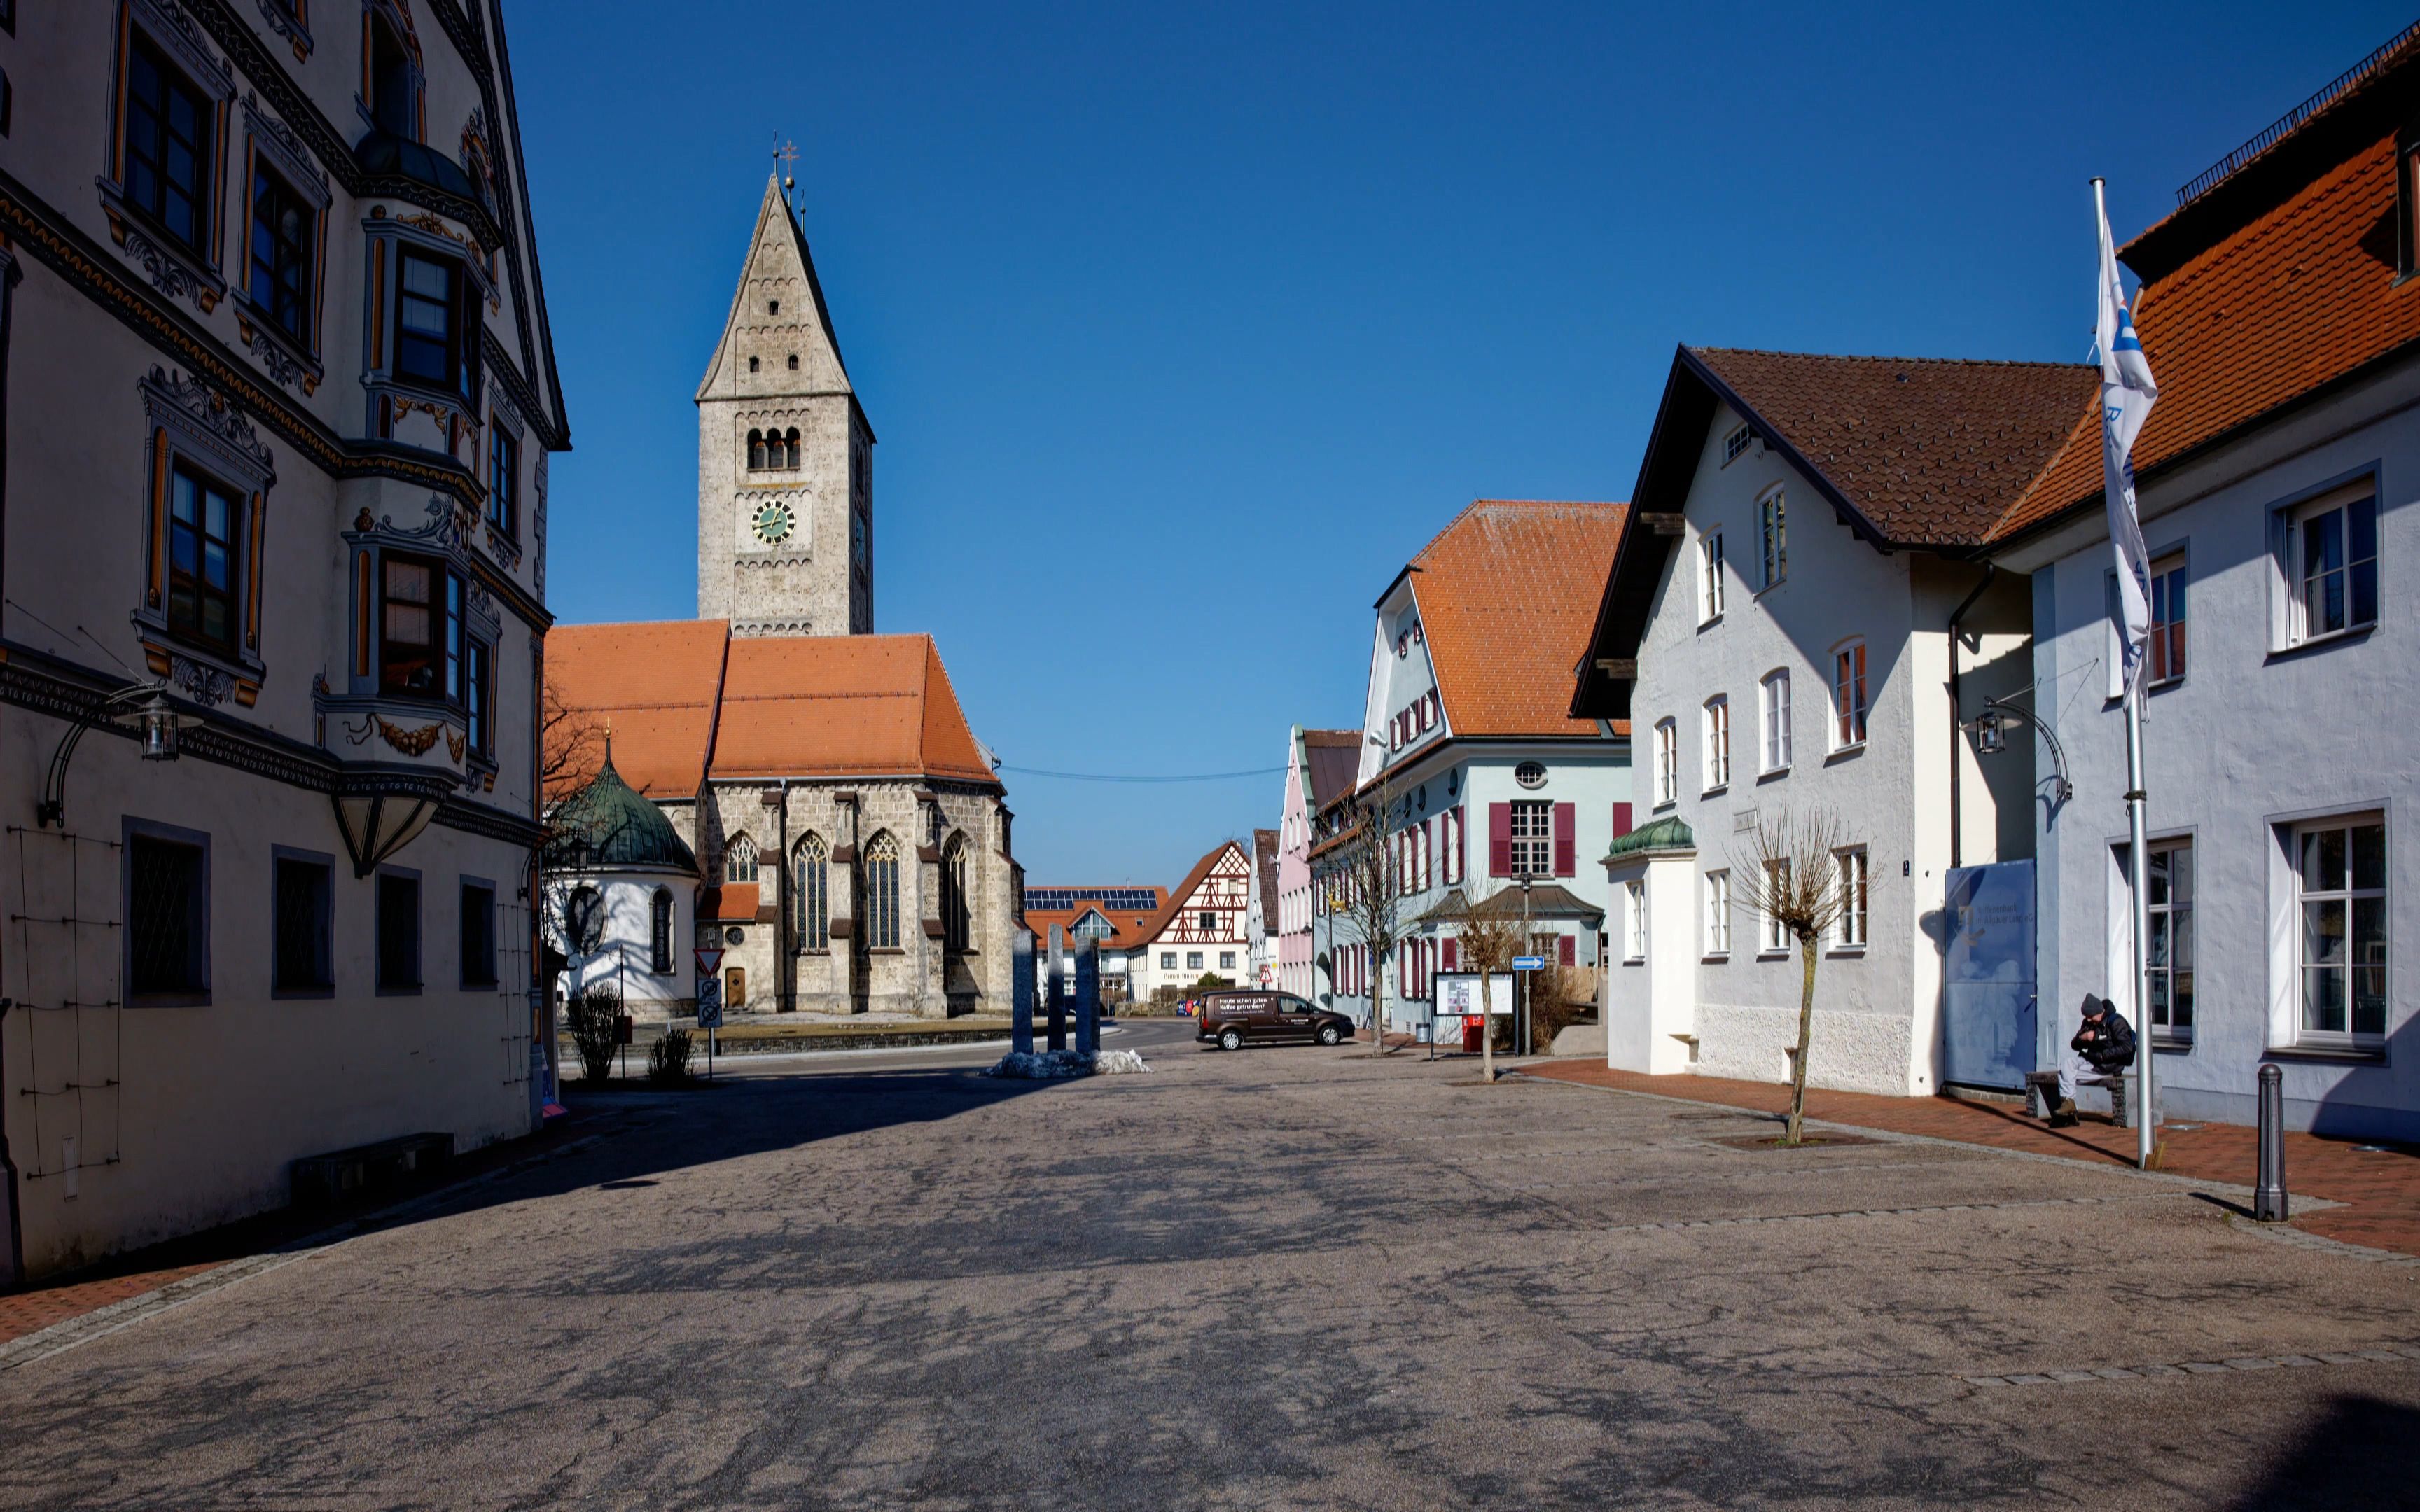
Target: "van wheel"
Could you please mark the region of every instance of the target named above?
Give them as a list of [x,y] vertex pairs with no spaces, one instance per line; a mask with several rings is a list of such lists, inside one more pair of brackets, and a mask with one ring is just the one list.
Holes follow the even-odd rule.
[[1235,1051],[1241,1049],[1243,1039],[1239,1031],[1233,1028],[1228,1028],[1221,1031],[1218,1041],[1220,1048],[1226,1051]]
[[1318,1043],[1324,1046],[1336,1046],[1341,1041],[1341,1031],[1332,1024],[1325,1024],[1319,1029],[1316,1037]]

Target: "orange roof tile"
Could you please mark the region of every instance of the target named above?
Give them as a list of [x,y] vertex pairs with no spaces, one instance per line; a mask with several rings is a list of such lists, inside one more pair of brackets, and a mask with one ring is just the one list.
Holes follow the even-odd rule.
[[731,646],[710,775],[717,778],[915,775],[996,784],[997,780],[974,740],[930,636],[775,637],[735,639]]
[[1039,910],[1029,907],[1024,919],[1042,948],[1047,949],[1048,931],[1053,924],[1059,926],[1072,949],[1074,924],[1087,914],[1096,911],[1110,923],[1114,933],[1102,943],[1104,949],[1125,949],[1139,947],[1148,939],[1140,929],[1147,917],[1129,910],[1123,913],[1114,912],[1100,901],[1086,901],[1069,909]]
[[[554,626],[545,641],[545,671],[551,688],[574,719],[599,725],[611,740],[614,767],[633,790],[655,799],[693,796],[704,786],[728,625],[717,620]],[[573,774],[574,785],[594,774]]]
[[1598,600],[1627,510],[1621,503],[1481,500],[1466,508],[1412,560],[1413,589],[1450,731],[1458,736],[1582,735],[1595,733],[1594,721],[1571,717],[1567,711],[1575,666],[1586,650]]
[[656,798],[694,795],[708,777],[920,777],[1000,785],[965,719],[935,645],[927,635],[729,638],[724,621],[557,626],[549,638],[548,680],[564,704],[609,725],[615,764],[635,790]]
[[[2135,301],[2135,324],[2161,393],[2133,450],[2138,477],[2187,457],[2237,429],[2420,339],[2420,280],[2397,285],[2396,126],[2420,71],[2420,46],[2407,42],[2394,64],[2381,68],[2238,172],[2130,243],[2120,255],[2148,278]],[[2102,461],[2097,402],[2083,406],[2063,449],[2039,480],[1998,521],[1992,537],[2001,541],[2082,508],[2102,508]]]
[[704,888],[699,901],[698,915],[701,920],[721,923],[737,922],[752,922],[757,918],[760,905],[760,883],[727,883]]

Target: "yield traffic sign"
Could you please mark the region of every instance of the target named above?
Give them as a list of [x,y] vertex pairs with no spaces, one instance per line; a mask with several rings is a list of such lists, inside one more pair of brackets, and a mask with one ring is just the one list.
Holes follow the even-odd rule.
[[696,948],[694,953],[699,972],[703,975],[711,976],[718,971],[724,952],[721,948]]

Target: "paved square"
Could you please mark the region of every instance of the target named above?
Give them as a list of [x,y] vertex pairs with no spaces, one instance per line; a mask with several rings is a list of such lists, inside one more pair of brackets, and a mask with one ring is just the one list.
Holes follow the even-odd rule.
[[1990,1150],[1898,1138],[1786,1152],[1726,1143],[1766,1127],[1749,1114],[1548,1082],[1477,1086],[1473,1064],[1303,1048],[1206,1055],[1145,1026],[1154,1075],[1004,1087],[955,1071],[890,1069],[743,1081],[695,1095],[633,1096],[596,1142],[0,1375],[0,1504],[32,1506],[1449,1507],[1791,1505],[2381,1506],[2412,1504],[2420,1456],[2420,1267],[2246,1227],[2184,1184]]

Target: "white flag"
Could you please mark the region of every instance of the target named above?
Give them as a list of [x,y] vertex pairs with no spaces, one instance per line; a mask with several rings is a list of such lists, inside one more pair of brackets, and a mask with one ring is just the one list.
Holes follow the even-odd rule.
[[2104,485],[2108,524],[2116,563],[2118,596],[2113,609],[2122,661],[2111,669],[2110,696],[2132,696],[2143,667],[2149,632],[2148,558],[2137,517],[2132,447],[2158,394],[2125,301],[2099,180],[2095,181],[2100,246],[2097,337],[2102,371],[2101,404],[2104,440]]

